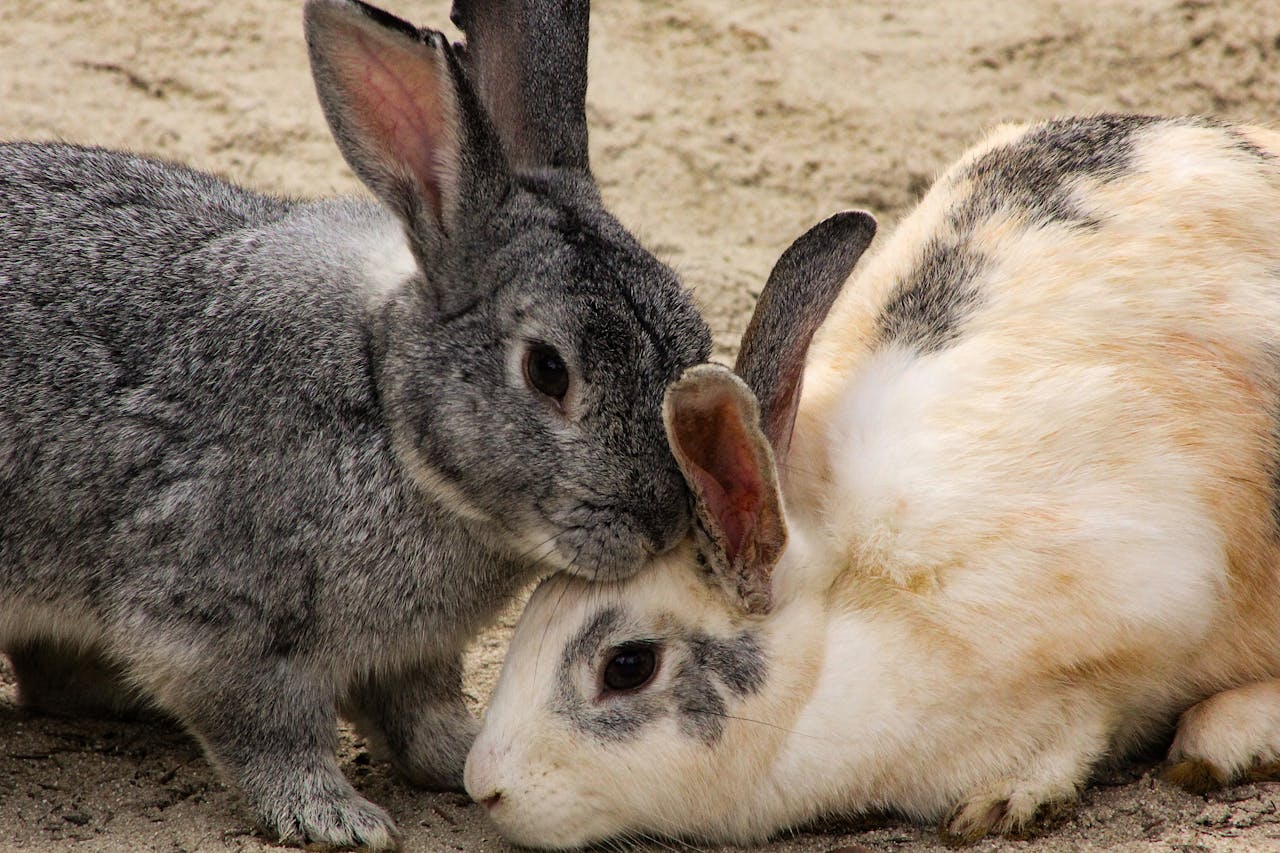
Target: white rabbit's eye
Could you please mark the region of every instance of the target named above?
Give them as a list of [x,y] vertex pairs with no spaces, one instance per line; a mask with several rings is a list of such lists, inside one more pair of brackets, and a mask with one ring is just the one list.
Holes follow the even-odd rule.
[[526,351],[523,364],[526,381],[536,391],[561,403],[568,390],[570,381],[568,368],[560,354],[553,346],[543,343],[532,343]]
[[658,657],[656,647],[651,643],[636,643],[625,644],[612,648],[608,654],[608,660],[603,673],[603,685],[607,692],[620,692],[636,690],[649,682],[656,671]]

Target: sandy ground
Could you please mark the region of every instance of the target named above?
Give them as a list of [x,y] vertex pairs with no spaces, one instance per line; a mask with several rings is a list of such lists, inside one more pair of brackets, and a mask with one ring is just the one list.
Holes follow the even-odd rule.
[[[594,166],[610,205],[684,274],[714,327],[720,356],[729,355],[769,266],[792,237],[826,214],[845,207],[867,207],[889,225],[918,197],[937,170],[995,122],[1103,109],[1202,114],[1275,124],[1280,122],[1280,0],[859,0],[598,0],[593,22],[590,109]],[[309,197],[359,189],[328,137],[308,79],[297,2],[282,0],[4,0],[0,5],[0,138],[57,138],[132,148],[190,162],[261,189]],[[221,784],[188,737],[159,726],[26,717],[14,708],[11,675],[0,664],[0,850],[206,851],[266,849],[233,791]],[[1251,785],[1204,799],[1170,789],[1141,763],[1112,774],[1088,790],[1076,814],[1036,841],[986,841],[974,849],[1280,850],[1280,784]],[[347,736],[343,764],[358,787],[396,816],[410,850],[505,850],[480,813],[462,795],[427,795],[402,786]],[[932,830],[887,820],[869,828],[835,824],[781,840],[771,850],[941,849]],[[501,626],[476,645],[469,690],[478,709],[490,689],[506,639]],[[400,15],[438,26],[446,24],[448,0],[385,0]]]

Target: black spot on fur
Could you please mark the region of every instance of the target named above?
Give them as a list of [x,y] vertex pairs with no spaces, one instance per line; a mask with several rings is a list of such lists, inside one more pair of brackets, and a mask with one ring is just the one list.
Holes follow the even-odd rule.
[[1076,179],[1085,176],[1104,182],[1124,176],[1131,167],[1134,133],[1160,120],[1151,116],[1101,115],[1045,122],[1007,145],[998,147],[981,156],[962,173],[959,179],[973,184],[949,214],[954,237],[931,240],[911,272],[893,290],[878,322],[882,341],[903,343],[925,353],[941,350],[958,337],[962,323],[982,302],[977,280],[986,263],[982,255],[971,248],[972,234],[982,222],[997,216],[1019,215],[1031,226],[1053,222],[1094,229],[1100,224],[1074,203],[1071,192]]
[[598,702],[596,695],[583,696],[577,686],[582,666],[591,668],[593,677],[605,651],[620,642],[621,613],[609,608],[596,615],[569,644],[564,653],[558,675],[557,710],[578,729],[603,741],[618,742],[631,738],[649,724],[674,713],[681,733],[712,746],[722,737],[727,717],[727,694],[740,699],[757,692],[764,683],[766,669],[763,652],[754,636],[744,631],[726,640],[699,631],[675,632],[662,640],[651,640],[661,649],[662,667],[674,668],[667,678],[665,688],[645,688]]
[[975,282],[984,264],[983,258],[962,244],[941,242],[935,239],[927,245],[922,260],[914,266],[909,276],[895,287],[878,320],[881,339],[913,347],[924,353],[940,350],[957,337],[961,323],[980,303],[980,295]]
[[1086,176],[1105,182],[1124,176],[1130,168],[1135,132],[1162,120],[1153,116],[1105,114],[1091,117],[1054,120],[1039,125],[1010,144],[993,149],[971,165],[960,177],[975,182],[972,191],[952,212],[952,223],[960,235],[969,235],[978,224],[1000,211],[1021,211],[1034,223],[1061,222],[1089,227],[1098,225],[1085,213],[1076,208],[1070,197],[1075,178]]
[[1224,127],[1225,134],[1232,140],[1234,148],[1248,155],[1267,162],[1273,162],[1277,159],[1277,155],[1256,145],[1250,140],[1243,136],[1239,129],[1234,127]]

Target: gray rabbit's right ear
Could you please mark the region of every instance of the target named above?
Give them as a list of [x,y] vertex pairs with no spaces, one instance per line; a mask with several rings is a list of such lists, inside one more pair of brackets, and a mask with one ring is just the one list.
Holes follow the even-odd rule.
[[742,341],[735,369],[759,400],[763,430],[780,462],[786,458],[800,396],[805,362],[810,344],[856,264],[874,237],[877,223],[872,215],[863,211],[844,211],[818,223],[794,241],[778,259],[760,296]]
[[772,452],[760,426],[759,410],[751,392],[738,376],[719,364],[698,364],[689,368],[667,389],[664,400],[664,419],[669,445],[694,497],[699,549],[708,563],[707,568],[733,602],[745,613],[759,614],[770,612],[772,571],[786,545],[787,533]]
[[451,19],[466,35],[464,65],[496,127],[511,164],[517,169],[568,168],[589,174],[588,133],[585,111],[590,0],[454,0]]
[[437,262],[449,239],[468,229],[469,222],[492,211],[510,187],[510,173],[499,142],[443,34],[418,28],[358,0],[308,0],[304,13],[306,39],[319,100],[343,156],[360,179],[406,223],[421,263]]

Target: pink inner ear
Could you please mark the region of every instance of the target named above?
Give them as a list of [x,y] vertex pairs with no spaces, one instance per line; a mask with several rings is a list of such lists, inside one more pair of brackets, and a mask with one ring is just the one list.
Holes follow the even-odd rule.
[[765,485],[762,481],[750,440],[737,417],[733,403],[721,400],[709,411],[697,413],[681,420],[679,438],[691,484],[724,535],[728,561],[735,564],[755,526],[763,507]]
[[384,171],[410,178],[414,187],[429,204],[437,222],[443,226],[444,183],[449,159],[455,155],[450,149],[454,118],[444,90],[449,81],[442,79],[444,71],[424,45],[406,45],[390,40],[370,39],[365,33],[353,32],[348,47],[341,52],[341,78],[351,83],[346,88],[352,118],[365,137],[367,152],[382,161]]

